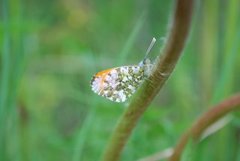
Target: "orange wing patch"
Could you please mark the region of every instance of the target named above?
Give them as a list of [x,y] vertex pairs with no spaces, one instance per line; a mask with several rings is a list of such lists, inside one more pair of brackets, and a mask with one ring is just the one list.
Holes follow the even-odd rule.
[[106,78],[106,76],[114,69],[108,69],[101,71],[95,74],[92,79],[91,82],[92,87],[94,85],[99,87],[96,87],[94,88],[98,90],[93,92],[99,93],[98,94],[102,92],[103,88],[104,81]]

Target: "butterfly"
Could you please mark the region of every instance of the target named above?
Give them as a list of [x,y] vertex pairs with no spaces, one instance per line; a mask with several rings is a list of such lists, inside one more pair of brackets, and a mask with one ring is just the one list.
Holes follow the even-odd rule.
[[112,101],[117,102],[124,102],[135,93],[137,89],[141,84],[143,80],[150,76],[153,65],[150,60],[146,58],[146,57],[150,51],[154,44],[156,40],[154,37],[146,53],[146,55],[144,59],[137,65],[133,65],[123,66],[112,68],[101,71],[97,73],[92,77],[91,84],[92,91]]

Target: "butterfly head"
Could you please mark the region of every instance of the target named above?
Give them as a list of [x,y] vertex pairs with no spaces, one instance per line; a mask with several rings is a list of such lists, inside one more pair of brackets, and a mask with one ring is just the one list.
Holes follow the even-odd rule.
[[147,58],[143,60],[139,63],[139,66],[143,69],[144,73],[144,76],[148,77],[149,76],[150,76],[152,69],[153,65],[150,59]]

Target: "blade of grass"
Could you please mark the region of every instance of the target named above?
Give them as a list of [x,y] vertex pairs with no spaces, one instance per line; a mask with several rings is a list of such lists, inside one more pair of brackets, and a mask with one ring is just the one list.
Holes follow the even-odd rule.
[[221,75],[219,79],[216,83],[215,91],[213,96],[212,101],[214,103],[223,98],[230,92],[228,88],[231,83],[232,78],[234,78],[234,69],[235,65],[237,62],[238,51],[240,51],[240,45],[239,47],[240,37],[240,30],[236,35],[234,40],[235,40],[230,51],[229,52],[228,57],[227,57],[225,62],[223,65]]
[[14,57],[12,65],[11,80],[11,86],[10,91],[11,89],[11,94],[9,102],[10,104],[10,108],[13,112],[12,118],[13,122],[13,127],[9,135],[9,137],[12,132],[14,134],[15,142],[14,140],[15,146],[14,152],[15,154],[15,160],[19,161],[24,160],[26,160],[27,156],[23,154],[27,154],[25,153],[21,153],[25,147],[25,143],[20,140],[24,138],[22,135],[21,130],[21,118],[19,115],[19,105],[17,101],[16,102],[17,99],[18,89],[21,77],[23,73],[24,65],[25,61],[24,60],[24,40],[23,23],[24,22],[23,17],[23,4],[21,0],[15,0],[14,6],[14,18],[16,22],[17,26],[16,27],[16,32],[17,33],[13,34],[13,39],[15,42],[14,46],[15,46],[13,51]]
[[[217,0],[214,0],[210,1],[202,1],[202,5],[201,14],[202,16],[201,21],[199,26],[202,31],[200,36],[199,34],[200,40],[200,68],[199,66],[200,71],[201,79],[200,77],[201,85],[201,94],[203,105],[203,107],[207,107],[208,104],[213,93],[213,84],[216,71],[214,70],[216,66],[218,44],[217,43],[218,38],[219,28],[216,29],[216,26],[218,26],[218,18],[219,4]],[[211,14],[208,13],[211,12]]]
[[73,150],[73,154],[72,161],[77,161],[81,160],[83,154],[83,150],[85,142],[87,139],[88,133],[90,129],[94,119],[95,115],[95,111],[97,106],[96,101],[92,100],[91,101],[89,104],[91,108],[88,113],[88,115],[84,122],[84,125],[80,128],[77,136],[76,143]]
[[[0,144],[0,156],[5,160],[21,160],[20,154],[19,135],[18,128],[19,124],[18,115],[16,107],[17,88],[18,86],[22,69],[23,52],[22,41],[22,26],[21,1],[15,0],[14,3],[10,3],[4,0],[3,4],[4,32],[3,30],[4,36],[3,40],[2,71],[1,85],[0,104],[0,114],[1,120],[0,127],[1,131],[0,133],[1,137]],[[14,156],[10,155],[14,152]]]
[[219,101],[221,99],[225,97],[231,92],[232,88],[233,80],[235,72],[234,68],[237,63],[237,59],[238,53],[240,50],[239,41],[240,43],[240,31],[237,27],[237,24],[239,12],[238,8],[239,4],[239,1],[235,0],[228,2],[228,7],[227,11],[226,24],[225,29],[226,27],[226,32],[224,60],[222,67],[221,74],[216,84],[215,90],[213,95],[212,102],[215,103]]
[[123,64],[123,61],[126,60],[127,56],[128,55],[130,50],[133,45],[134,42],[139,34],[140,30],[142,27],[145,20],[145,13],[143,13],[142,17],[141,15],[138,21],[137,22],[137,23],[134,28],[127,40],[122,51],[121,51],[118,63],[121,64]]
[[[88,111],[88,115],[87,117],[84,121],[84,123],[82,127],[80,128],[76,138],[76,143],[73,150],[72,161],[77,161],[81,160],[81,159],[83,155],[83,150],[85,142],[87,139],[89,130],[90,130],[94,119],[97,105],[97,101],[93,99],[93,101],[91,98],[91,101],[87,102],[89,106],[92,108]],[[83,98],[83,100],[81,101],[89,100],[87,95],[85,93],[85,95],[78,98]],[[91,57],[93,61],[94,59],[94,57],[91,53]],[[93,69],[89,70],[92,71],[93,71]],[[94,72],[90,72],[88,73],[92,73]],[[90,78],[90,75],[89,76]]]
[[0,149],[0,160],[6,160],[6,137],[5,139],[6,133],[6,121],[5,123],[7,110],[7,105],[9,90],[9,83],[10,63],[10,33],[9,28],[10,30],[9,17],[8,13],[9,11],[9,4],[8,6],[9,1],[7,0],[3,0],[2,3],[3,25],[3,36],[2,57],[1,61],[2,59],[1,65],[2,63],[1,71],[1,75],[0,102]]

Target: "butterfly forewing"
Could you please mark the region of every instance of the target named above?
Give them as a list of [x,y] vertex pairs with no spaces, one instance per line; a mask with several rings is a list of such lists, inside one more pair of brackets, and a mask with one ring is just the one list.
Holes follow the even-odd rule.
[[145,73],[153,66],[149,64],[150,65],[145,65],[141,66],[137,65],[130,66],[126,66],[118,67],[102,71],[93,76],[91,83],[92,90],[99,95],[100,95],[110,100],[117,102],[123,102],[127,100],[136,90],[142,82],[145,77],[150,73]]

